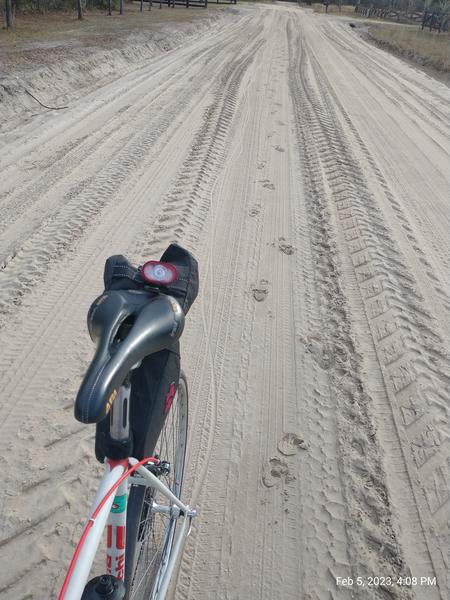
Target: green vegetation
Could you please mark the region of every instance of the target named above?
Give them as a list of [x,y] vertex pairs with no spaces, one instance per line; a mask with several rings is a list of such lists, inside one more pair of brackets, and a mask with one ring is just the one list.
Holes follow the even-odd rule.
[[416,26],[393,25],[377,25],[369,27],[369,36],[374,39],[377,43],[400,55],[410,58],[423,65],[432,67],[442,72],[446,73],[450,73],[450,38],[449,34],[425,31]]

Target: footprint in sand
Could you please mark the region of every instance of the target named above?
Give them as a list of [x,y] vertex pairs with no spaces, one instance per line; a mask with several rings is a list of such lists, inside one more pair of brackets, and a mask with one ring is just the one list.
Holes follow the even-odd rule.
[[132,105],[126,105],[124,106],[117,111],[118,114],[120,114],[127,111]]
[[279,485],[282,480],[287,483],[295,480],[295,476],[290,475],[288,466],[286,462],[276,457],[272,457],[264,466],[263,470],[262,481],[265,487],[270,488]]
[[335,357],[331,347],[328,343],[324,342],[319,334],[308,336],[302,339],[306,347],[307,352],[311,354],[316,363],[324,370],[329,370],[335,363]]
[[305,442],[299,435],[292,433],[286,433],[279,441],[277,447],[280,453],[286,456],[291,456],[296,454],[300,450],[308,450],[307,446]]
[[250,208],[248,214],[250,217],[254,217],[260,214],[260,205],[258,204]]
[[292,255],[295,251],[294,247],[290,244],[286,242],[285,238],[281,237],[280,237],[278,241],[278,247],[280,251],[287,255]]
[[273,147],[276,149],[274,150],[277,150],[279,152],[285,152],[285,149],[282,147],[278,145],[277,145]]
[[264,184],[261,186],[266,189],[275,190],[275,185],[272,183],[267,179],[263,180],[260,180],[260,183]]
[[261,302],[265,300],[267,296],[268,292],[268,284],[269,282],[267,280],[261,279],[258,285],[253,287],[252,288],[253,297],[254,297],[256,301]]
[[257,169],[261,170],[262,169],[266,166],[266,161],[259,161],[257,164]]

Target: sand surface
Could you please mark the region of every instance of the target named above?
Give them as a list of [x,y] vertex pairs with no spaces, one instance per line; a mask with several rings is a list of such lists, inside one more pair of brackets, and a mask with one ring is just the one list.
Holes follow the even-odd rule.
[[[93,457],[93,429],[73,420],[73,398],[93,351],[85,325],[86,310],[101,288],[105,257],[122,252],[137,263],[155,257],[175,239],[195,253],[201,268],[201,292],[189,316],[182,342],[183,364],[191,385],[190,446],[185,499],[192,495],[200,514],[187,545],[175,595],[176,600],[252,600],[449,599],[450,542],[449,368],[450,312],[450,89],[396,58],[366,43],[343,21],[290,6],[255,5],[241,8],[119,78],[64,97],[68,109],[51,111],[24,105],[22,119],[12,110],[0,138],[0,346],[1,350],[0,463],[2,470],[0,599],[42,600],[56,596],[101,469]],[[393,577],[393,585],[363,587],[338,585],[336,577]],[[398,577],[417,576],[417,586],[397,585]]]

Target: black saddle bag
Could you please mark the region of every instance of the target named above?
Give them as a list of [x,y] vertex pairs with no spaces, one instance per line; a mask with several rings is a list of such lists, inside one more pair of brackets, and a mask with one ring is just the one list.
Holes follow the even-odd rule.
[[133,370],[131,377],[130,422],[130,439],[128,444],[119,444],[110,438],[109,431],[109,416],[104,419],[96,425],[95,453],[98,460],[103,463],[105,456],[118,459],[132,456],[140,460],[153,454],[159,433],[164,423],[167,397],[174,393],[178,386],[180,371],[179,343],[173,349],[161,351],[145,358],[138,369]]
[[[133,456],[139,460],[152,455],[161,429],[164,423],[167,398],[171,396],[178,387],[180,372],[180,360],[179,341],[172,347],[146,357],[138,368],[132,371],[131,378],[130,421],[130,439],[128,444],[118,444],[109,437],[109,416],[97,424],[96,429],[95,450],[97,459],[103,463],[105,456],[118,459]],[[186,315],[197,295],[199,283],[197,261],[189,252],[176,244],[171,244],[159,260],[175,265],[179,274],[178,280],[163,290],[177,299]],[[141,289],[143,285],[138,271],[120,254],[107,259],[104,272],[105,289]]]
[[[171,244],[162,255],[160,261],[170,263],[175,266],[178,272],[179,276],[176,282],[164,288],[164,292],[171,295],[178,300],[185,314],[187,314],[198,293],[199,286],[198,263],[192,254],[177,244]],[[106,261],[104,271],[104,280],[105,290],[114,289],[142,289],[143,283],[138,270],[130,264],[128,260],[122,255],[116,255],[109,257]]]
[[161,258],[161,262],[167,262],[172,264],[176,267],[179,274],[177,281],[167,287],[168,293],[178,300],[185,314],[187,314],[190,308],[197,296],[199,287],[199,283],[198,264],[195,258],[187,251],[177,244],[171,244],[163,254]]

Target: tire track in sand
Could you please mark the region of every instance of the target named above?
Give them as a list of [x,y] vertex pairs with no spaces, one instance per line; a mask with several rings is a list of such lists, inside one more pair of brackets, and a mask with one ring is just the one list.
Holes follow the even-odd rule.
[[[0,301],[1,318],[0,325],[5,323],[9,315],[22,300],[23,295],[44,275],[50,263],[66,253],[86,232],[87,228],[95,225],[103,208],[111,204],[113,198],[117,196],[122,182],[134,172],[142,173],[154,156],[159,154],[158,144],[164,143],[164,135],[187,106],[198,91],[197,87],[192,81],[180,101],[176,93],[171,93],[171,99],[164,110],[157,113],[155,119],[142,121],[129,140],[119,140],[122,146],[99,173],[91,173],[90,177],[73,184],[65,193],[56,213],[46,218],[46,222],[26,239],[22,245],[4,262],[0,275],[2,286]],[[209,60],[207,69],[202,69],[196,74],[203,82],[206,75],[214,75],[224,58],[214,52],[214,60]],[[232,37],[236,52],[242,44],[238,36],[239,29]],[[96,153],[101,152],[101,146],[96,148]],[[177,82],[175,92],[182,83]],[[207,52],[211,52],[211,46],[207,46]],[[187,73],[183,78],[188,81]],[[194,60],[192,68],[197,66]]]
[[[308,195],[307,206],[309,216],[313,255],[317,256],[316,283],[323,291],[322,317],[323,321],[323,337],[329,345],[331,355],[339,358],[328,370],[331,391],[336,400],[338,416],[338,451],[341,457],[343,491],[349,515],[347,530],[352,576],[369,576],[375,572],[397,577],[407,573],[392,515],[385,475],[370,409],[370,402],[361,378],[362,362],[353,340],[353,328],[348,304],[339,276],[338,249],[334,238],[328,198],[327,175],[320,159],[323,148],[320,136],[320,117],[315,110],[316,92],[307,78],[308,54],[307,46],[290,23],[287,32],[291,48],[300,48],[299,55],[291,51],[290,61],[292,96],[297,118],[297,129],[305,183]],[[412,598],[412,593],[408,589],[396,588],[391,593],[394,598]],[[383,598],[381,590],[365,589],[365,598]],[[334,168],[339,173],[340,164]]]
[[[441,553],[446,551],[446,497],[442,487],[448,452],[442,430],[444,420],[442,412],[447,403],[445,391],[449,375],[445,372],[440,338],[434,330],[432,315],[422,306],[413,274],[409,272],[364,181],[364,177],[351,152],[350,148],[334,114],[337,104],[330,101],[318,64],[305,62],[301,68],[301,87],[295,88],[303,100],[316,151],[317,166],[309,165],[310,170],[322,170],[324,183],[323,194],[330,199],[329,210],[335,208],[339,242],[351,260],[354,281],[361,294],[364,313],[376,354],[378,368],[389,404],[381,408],[383,392],[373,399],[377,410],[392,417],[392,426],[384,419],[384,430],[379,435],[385,449],[389,447],[389,491],[402,523],[402,539],[409,566],[417,576],[437,574],[443,591],[447,586],[444,566],[447,561]],[[441,532],[443,542],[436,544],[431,529]],[[445,508],[443,518],[434,523],[432,515],[438,516],[441,505]],[[359,322],[355,327],[360,343],[364,335]],[[367,535],[354,542],[374,545]],[[438,590],[430,588],[427,597],[437,597]],[[389,534],[385,531],[379,538],[379,544]],[[366,342],[364,356],[371,356]],[[392,558],[403,554],[398,547]],[[357,311],[349,295],[350,308]],[[417,486],[417,473],[422,481]],[[309,54],[306,45],[302,54]],[[425,492],[428,498],[428,507],[425,502]],[[390,498],[384,488],[385,499]]]
[[[146,207],[142,210],[142,203],[145,197],[144,190],[152,176],[151,173],[147,175],[147,180],[140,182],[141,192],[140,203],[141,201],[141,211],[139,215],[138,206],[128,206],[127,213],[121,215],[121,220],[115,222],[113,213],[108,216],[108,224],[102,224],[102,229],[104,229],[109,225],[113,224],[113,231],[109,232],[107,237],[110,241],[114,236],[114,231],[119,231],[121,227],[121,221],[125,219],[128,224],[127,232],[126,236],[121,235],[121,243],[128,244],[128,248],[136,245],[142,253],[143,248],[148,242],[147,232],[145,228],[141,230],[146,221],[141,219],[151,207]],[[228,63],[227,71],[231,74],[230,85],[216,97],[215,102],[219,107],[222,106],[224,107],[233,105],[233,91],[238,83],[244,72],[246,67],[252,59],[251,52],[252,48],[247,48],[247,52],[242,56],[241,55],[237,70],[236,65],[232,63]],[[61,445],[66,445],[61,455],[66,456],[69,454],[73,457],[79,456],[73,452],[73,448],[83,447],[79,443],[79,435],[75,432],[72,436],[67,433],[65,434],[59,429],[55,434],[54,443],[47,443],[48,448],[46,453],[47,459],[54,460],[61,452]],[[36,493],[32,493],[26,501],[24,506],[21,507],[22,513],[26,514],[30,512],[31,508],[36,502],[36,497],[42,497],[43,491],[47,494],[51,491],[52,487],[51,482],[48,486],[42,479],[35,482]],[[32,391],[33,383],[35,388],[37,383],[35,375],[33,378],[33,372],[28,369],[30,379],[27,383],[28,389],[22,392],[22,411],[16,406],[14,410],[14,423],[21,419],[23,414],[23,410],[27,408],[24,404],[24,400],[32,401],[29,392]],[[217,129],[218,133],[218,138],[217,143],[219,143],[219,139],[226,135],[230,124],[230,115],[228,109],[224,108],[224,110],[218,110],[215,114],[218,125]],[[12,534],[11,540],[8,535],[4,539],[10,549],[14,539],[18,539],[32,531],[37,534],[39,525],[52,519],[50,512],[48,516],[44,515],[40,521],[32,524],[31,528],[20,529],[16,531],[17,535]],[[67,521],[70,509],[64,501],[59,509],[56,502],[60,497],[60,493],[55,493],[54,515]],[[24,581],[17,575],[11,574],[11,578],[5,588],[10,592],[14,589],[24,586]],[[58,289],[53,289],[48,300],[51,305],[52,298],[55,294],[59,295],[61,288],[64,289],[64,285],[68,284],[64,279],[58,282]],[[42,557],[42,548],[37,547],[30,558],[30,561],[36,564]],[[52,338],[60,337],[60,333],[57,327],[52,329],[52,323],[49,323],[47,328],[46,337],[47,338],[50,330],[52,330]],[[83,251],[77,255],[76,261],[79,265],[82,258],[91,261],[92,255]],[[45,381],[48,376],[48,369],[41,370],[37,362],[35,374],[39,368],[41,380]],[[53,373],[51,382],[47,381],[47,386],[55,390],[55,378]],[[84,289],[88,289],[100,288],[100,279],[95,286],[95,284],[86,287],[86,281],[84,285]],[[72,277],[77,273],[72,264],[71,270],[67,272],[65,279],[70,275]],[[164,204],[160,200],[159,210],[155,211],[157,215],[164,211]],[[74,302],[73,292],[75,288],[74,287],[68,295],[70,304]],[[89,463],[86,463],[86,468],[80,469],[80,476],[83,481],[83,473],[86,478],[86,469]],[[155,235],[155,245],[162,244],[158,237],[158,233],[156,230]],[[83,352],[83,364],[88,354],[90,356],[90,346],[88,351]],[[50,421],[55,412],[51,407],[50,401],[49,406],[50,410],[49,415]],[[207,216],[203,211],[199,211],[198,218]],[[87,272],[82,267],[83,279],[87,278]],[[49,308],[41,305],[40,309],[45,313]],[[83,455],[85,458],[88,453],[88,449],[84,447]],[[228,50],[234,54],[235,48],[228,46]],[[101,249],[97,249],[96,254],[100,254],[96,261],[101,257]],[[49,556],[48,560],[57,562],[55,557]],[[245,42],[241,40],[239,44],[242,49],[245,45]],[[255,38],[257,38],[258,30],[257,25],[255,28]],[[64,390],[64,381],[58,383]],[[134,215],[132,220],[133,224],[130,223],[130,214]],[[52,339],[47,339],[47,342],[52,346]],[[95,461],[90,460],[91,466],[95,466]],[[120,207],[116,206],[114,210],[120,212]],[[93,275],[89,275],[89,279],[94,282]],[[14,490],[13,495],[17,497],[17,490]],[[71,381],[68,386],[72,389],[73,385]],[[91,233],[95,241],[95,231]],[[23,342],[20,345],[20,340],[18,340],[19,345],[27,346]],[[77,487],[73,487],[73,492],[77,492]],[[167,151],[165,149],[161,156],[162,158]],[[46,567],[53,568],[50,562]],[[138,222],[140,226],[140,234],[137,226]],[[61,421],[60,416],[54,421]],[[192,128],[192,122],[194,122],[191,117],[190,122]],[[182,129],[178,135],[183,135]],[[199,151],[195,145],[194,151]],[[152,247],[152,254],[156,251]],[[228,75],[225,75],[225,79],[228,79]],[[19,306],[19,310],[25,308]],[[57,460],[61,463],[61,457]],[[58,559],[58,565],[62,566]],[[155,212],[151,211],[153,217]],[[193,138],[198,140],[198,136]],[[198,228],[198,223],[194,225]],[[141,239],[143,243],[138,243]],[[46,525],[51,528],[51,524]],[[188,227],[186,236],[188,236]],[[80,312],[77,308],[77,314]],[[42,357],[42,354],[36,357]],[[92,454],[92,448],[89,453]],[[30,434],[29,440],[32,439]],[[172,143],[176,143],[175,139]],[[195,209],[192,210],[195,214]],[[65,260],[68,260],[66,255]],[[77,281],[76,276],[74,281]],[[15,365],[18,363],[15,360]],[[178,147],[180,146],[178,141]],[[36,439],[33,441],[36,443]],[[29,336],[29,331],[27,335]]]

